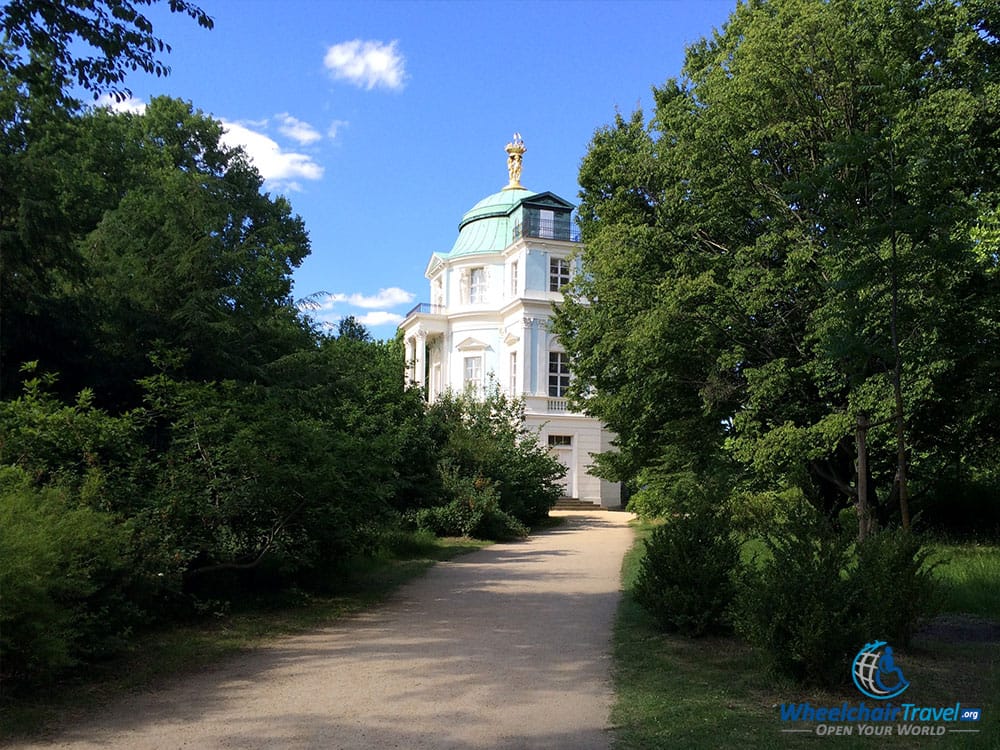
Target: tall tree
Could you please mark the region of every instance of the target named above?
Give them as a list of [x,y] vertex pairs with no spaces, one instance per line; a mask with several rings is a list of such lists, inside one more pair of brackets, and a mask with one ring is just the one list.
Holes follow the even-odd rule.
[[[222,145],[220,124],[177,99],[157,98],[141,116],[97,110],[69,118],[43,138],[35,139],[19,157],[23,175],[48,196],[36,202],[57,216],[66,233],[57,238],[56,253],[72,265],[60,273],[41,267],[38,275],[50,283],[21,298],[4,293],[3,362],[5,384],[16,378],[19,362],[41,360],[44,367],[62,371],[64,388],[95,387],[102,404],[138,398],[135,381],[155,371],[150,357],[167,357],[180,368],[173,371],[193,379],[258,379],[265,364],[311,343],[311,334],[299,318],[291,298],[291,273],[310,251],[305,227],[285,199],[261,193],[262,179],[242,152]],[[45,237],[35,239],[13,231],[4,254],[5,287],[16,287],[46,242],[54,243],[50,224]],[[24,264],[20,268],[7,262],[17,248],[23,248]],[[39,165],[46,165],[45,180],[36,179]],[[66,319],[52,314],[63,310],[75,311]],[[23,202],[32,194],[27,190],[17,198]]]
[[[85,267],[77,246],[81,235],[92,230],[98,216],[108,208],[106,193],[91,196],[86,188],[101,182],[101,173],[77,172],[70,181],[65,163],[80,106],[69,91],[74,83],[97,97],[105,92],[120,100],[130,95],[123,84],[128,73],[137,69],[163,76],[170,71],[161,58],[170,46],[155,35],[151,21],[141,11],[159,0],[6,0],[0,10],[0,397],[17,394],[11,379],[30,348],[42,360],[71,358],[81,349],[80,330],[86,330],[85,313],[65,290],[82,282]],[[214,22],[196,5],[186,0],[168,0],[169,11],[187,15],[204,27],[211,28]],[[128,162],[112,157],[100,166],[110,174],[120,174]]]
[[866,416],[871,495],[885,501],[904,492],[907,466],[917,468],[924,487],[942,466],[972,455],[994,435],[1000,402],[982,381],[1000,353],[996,234],[1000,141],[1000,13],[994,3],[942,0],[757,0],[740,5],[721,31],[689,48],[682,78],[655,90],[657,110],[648,125],[640,112],[597,132],[580,170],[585,273],[559,319],[560,332],[575,361],[578,394],[620,434],[622,472],[653,466],[662,477],[710,476],[721,463],[743,471],[760,483],[796,486],[829,514],[856,500],[856,420]]

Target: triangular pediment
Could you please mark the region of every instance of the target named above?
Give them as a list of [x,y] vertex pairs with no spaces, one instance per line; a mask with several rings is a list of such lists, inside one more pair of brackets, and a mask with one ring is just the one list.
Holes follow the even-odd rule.
[[456,348],[460,351],[479,351],[488,349],[489,347],[486,343],[472,337],[468,337],[456,345]]
[[531,196],[523,200],[520,205],[542,208],[557,209],[572,211],[576,206],[551,192],[543,192]]
[[504,344],[508,346],[512,346],[516,344],[520,339],[520,337],[512,333],[507,333],[504,339]]
[[440,253],[435,252],[432,255],[425,270],[425,277],[429,279],[444,263],[444,261]]

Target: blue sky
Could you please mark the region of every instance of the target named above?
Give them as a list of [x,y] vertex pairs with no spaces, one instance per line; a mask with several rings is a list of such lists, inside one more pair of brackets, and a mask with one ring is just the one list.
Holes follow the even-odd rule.
[[535,191],[549,190],[577,204],[577,170],[594,131],[621,113],[652,107],[651,87],[679,74],[685,47],[718,28],[736,5],[735,0],[672,0],[636,2],[345,2],[331,0],[199,0],[216,24],[210,32],[155,5],[149,14],[156,34],[172,46],[169,78],[135,74],[127,82],[138,107],[160,93],[182,98],[225,123],[233,142],[242,143],[266,179],[265,190],[286,195],[309,229],[313,252],[295,275],[294,296],[299,299],[322,292],[315,316],[331,324],[351,313],[364,320],[378,338],[391,337],[400,317],[430,294],[423,272],[431,253],[451,249],[461,215],[479,200],[507,183],[505,145],[517,130],[527,146],[521,183]]

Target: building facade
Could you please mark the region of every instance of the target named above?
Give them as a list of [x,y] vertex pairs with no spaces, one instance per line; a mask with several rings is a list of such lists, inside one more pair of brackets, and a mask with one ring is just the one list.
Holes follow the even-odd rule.
[[493,383],[507,394],[524,400],[527,427],[539,431],[539,438],[567,467],[564,496],[606,507],[620,506],[620,488],[589,473],[593,454],[610,450],[612,435],[598,420],[570,410],[566,397],[570,379],[567,356],[549,327],[554,307],[562,301],[562,288],[577,270],[574,252],[579,246],[570,221],[574,206],[551,192],[534,193],[520,185],[522,157],[526,149],[518,134],[507,146],[509,185],[478,202],[461,219],[458,238],[448,253],[433,253],[425,273],[430,283],[430,302],[415,306],[400,325],[406,346],[407,379],[422,388],[431,403],[444,391],[482,390]]

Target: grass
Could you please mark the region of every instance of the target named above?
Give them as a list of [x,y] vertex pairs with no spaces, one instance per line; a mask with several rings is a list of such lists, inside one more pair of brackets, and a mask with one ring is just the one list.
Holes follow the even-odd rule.
[[420,533],[401,535],[391,541],[390,548],[378,557],[354,561],[340,571],[343,581],[337,594],[320,596],[297,592],[258,602],[252,607],[190,624],[173,624],[136,638],[125,653],[49,687],[15,699],[5,696],[0,706],[0,741],[36,734],[57,721],[71,722],[86,716],[93,707],[121,695],[140,691],[168,677],[196,671],[229,656],[257,647],[279,636],[299,633],[320,627],[384,601],[400,585],[422,574],[435,563],[486,547],[490,543],[464,538],[438,538]]
[[[612,714],[617,750],[654,750],[670,748],[727,748],[814,747],[818,741],[835,742],[837,748],[891,747],[896,748],[1000,748],[1000,703],[1000,643],[974,644],[917,639],[909,650],[899,652],[899,661],[912,685],[905,698],[920,705],[950,705],[957,701],[984,710],[984,721],[970,727],[982,730],[979,734],[918,738],[895,736],[890,740],[868,737],[819,738],[814,734],[781,734],[779,704],[808,701],[815,706],[859,702],[856,690],[827,691],[807,689],[769,673],[752,650],[735,636],[692,639],[658,632],[651,617],[631,597],[628,591],[640,567],[644,540],[654,527],[640,522],[636,527],[637,541],[623,563],[623,585],[625,589],[613,634],[617,699]],[[951,564],[962,570],[964,562],[955,554]]]
[[942,585],[942,607],[945,612],[965,613],[1000,621],[1000,545],[974,544],[934,544],[934,560],[940,562],[935,572]]

